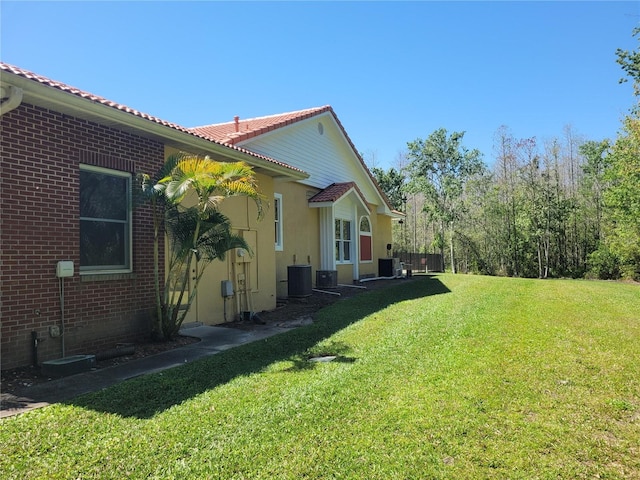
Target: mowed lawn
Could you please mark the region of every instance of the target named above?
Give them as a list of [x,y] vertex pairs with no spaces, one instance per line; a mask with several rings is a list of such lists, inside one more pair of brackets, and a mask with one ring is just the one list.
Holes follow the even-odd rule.
[[[511,479],[640,478],[640,289],[639,285],[590,281],[513,279],[458,275],[441,275],[400,282],[389,290],[368,292],[324,309],[314,324],[159,374],[128,381],[108,390],[4,420],[0,424],[0,478],[119,478],[402,479]],[[310,357],[336,355],[333,362],[314,362]]]

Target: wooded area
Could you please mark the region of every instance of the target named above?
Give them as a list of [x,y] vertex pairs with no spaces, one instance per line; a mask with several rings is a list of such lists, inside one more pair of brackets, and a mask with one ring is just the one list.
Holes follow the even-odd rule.
[[[583,277],[607,279],[628,278],[640,281],[640,52],[616,51],[617,61],[634,84],[634,103],[622,124],[617,139],[586,140],[567,125],[559,137],[542,142],[535,138],[515,138],[507,126],[500,127],[495,133],[492,167],[483,162],[479,151],[466,149],[462,143],[464,132],[449,133],[444,129],[438,129],[426,138],[410,142],[402,166],[385,171],[374,167],[372,172],[396,209],[405,213],[405,219],[394,227],[395,249],[401,251],[443,253],[448,269],[454,271],[525,277]],[[639,36],[640,29],[635,29],[632,35]]]

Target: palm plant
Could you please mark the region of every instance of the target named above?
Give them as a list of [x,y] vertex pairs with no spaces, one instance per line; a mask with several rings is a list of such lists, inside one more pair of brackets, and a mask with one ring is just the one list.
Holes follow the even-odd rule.
[[[156,333],[162,338],[171,338],[178,332],[196,296],[198,284],[206,267],[215,259],[224,260],[227,251],[237,248],[250,249],[242,237],[232,233],[230,220],[220,212],[219,208],[224,199],[233,196],[245,196],[255,201],[260,217],[262,213],[262,197],[258,191],[255,175],[251,167],[242,162],[227,163],[214,161],[209,158],[180,153],[169,157],[163,167],[153,179],[148,175],[141,175],[140,182],[142,195],[150,201],[152,208],[154,231],[154,275],[156,307]],[[165,233],[169,243],[165,279],[160,280],[160,240]],[[190,266],[194,257],[200,263],[189,292]]]

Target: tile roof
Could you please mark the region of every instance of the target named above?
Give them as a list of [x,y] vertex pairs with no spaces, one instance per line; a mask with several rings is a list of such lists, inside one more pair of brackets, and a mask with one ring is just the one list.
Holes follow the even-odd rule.
[[99,103],[148,120],[179,130],[190,133],[189,129],[180,126],[160,119],[156,117],[143,113],[129,107],[117,103],[96,95],[48,78],[18,67],[0,61],[0,70],[12,73],[16,75],[39,83],[89,100],[95,103]]
[[233,145],[263,134],[326,112],[330,112],[348,143],[378,192],[388,208],[392,210],[390,202],[371,173],[331,106],[327,105],[319,107],[268,116],[252,118],[242,120],[235,116],[234,121],[191,128],[191,130],[206,137],[219,142]]
[[209,136],[201,134],[191,129],[179,125],[139,111],[118,103],[79,89],[34,73],[10,64],[0,62],[0,73],[7,72],[65,92],[115,109],[155,123],[211,142],[249,155],[298,172],[304,172],[300,169],[292,166],[269,157],[235,146],[231,144],[218,141]]
[[309,203],[316,203],[335,202],[348,193],[351,189],[355,190],[365,205],[367,205],[366,199],[355,182],[344,182],[342,183],[333,183],[309,199]]
[[233,145],[246,140],[300,121],[320,114],[329,111],[334,112],[330,106],[324,106],[292,112],[260,117],[245,119],[241,119],[236,116],[233,121],[224,123],[195,127],[191,128],[192,131],[205,136],[219,142]]

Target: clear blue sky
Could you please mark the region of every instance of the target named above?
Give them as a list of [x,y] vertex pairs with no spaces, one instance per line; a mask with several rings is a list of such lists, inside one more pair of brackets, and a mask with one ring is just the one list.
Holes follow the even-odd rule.
[[535,136],[540,140],[562,136],[565,124],[589,139],[614,138],[633,100],[630,83],[618,85],[623,73],[616,61],[615,48],[636,49],[639,43],[631,36],[633,28],[640,24],[640,2],[160,2],[0,2],[1,60],[187,127],[229,121],[237,114],[244,119],[331,104],[359,151],[382,168],[394,167],[398,153],[406,150],[406,142],[425,137],[441,126],[450,131],[465,131],[464,146],[481,150],[487,163],[493,161],[493,138],[498,127],[506,124],[517,138]]

